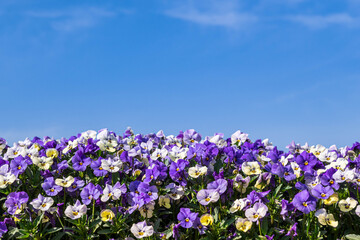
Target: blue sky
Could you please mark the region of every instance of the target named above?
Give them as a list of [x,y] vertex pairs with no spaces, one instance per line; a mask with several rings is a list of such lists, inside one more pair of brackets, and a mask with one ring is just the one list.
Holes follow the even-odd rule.
[[68,137],[89,129],[98,130],[105,127],[120,133],[130,126],[138,133],[156,132],[162,128],[166,134],[176,134],[181,130],[193,128],[205,136],[222,131],[227,137],[239,129],[250,134],[251,139],[268,138],[283,149],[292,140],[302,143],[345,146],[360,140],[360,113],[359,109],[360,67],[360,0],[253,0],[249,1],[221,0],[191,0],[93,1],[1,0],[0,5],[0,94],[1,100],[0,135],[11,142],[34,136]]

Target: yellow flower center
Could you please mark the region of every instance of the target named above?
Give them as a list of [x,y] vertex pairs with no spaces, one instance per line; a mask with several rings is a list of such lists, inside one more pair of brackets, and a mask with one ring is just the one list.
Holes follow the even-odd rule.
[[304,164],[306,167],[308,164],[308,162],[306,160]]
[[207,202],[211,201],[210,200],[210,198],[208,197],[204,200]]
[[73,211],[73,215],[76,216],[78,215],[78,212]]
[[305,202],[303,202],[303,206],[307,207],[307,203]]
[[45,203],[41,205],[44,209],[46,206],[46,204]]
[[20,170],[21,168],[21,166],[18,166],[17,169]]
[[189,218],[186,218],[185,221],[188,222],[189,222]]
[[78,164],[81,166],[84,164],[81,162]]
[[325,197],[327,195],[323,193],[322,192],[321,197]]

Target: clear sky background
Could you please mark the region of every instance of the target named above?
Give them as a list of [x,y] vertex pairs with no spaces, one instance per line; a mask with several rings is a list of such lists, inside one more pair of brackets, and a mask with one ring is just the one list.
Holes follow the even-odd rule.
[[293,140],[302,143],[345,146],[360,140],[360,0],[252,0],[246,1],[224,0],[142,0],[136,1],[116,0],[96,1],[0,0],[0,136],[11,142],[34,136],[67,137],[89,129],[97,130],[105,128],[122,133],[129,125],[138,133],[156,132],[162,128],[166,134],[176,134],[181,130],[194,128],[204,136],[222,132],[228,137],[238,129],[249,134],[251,139],[268,138],[282,149]]

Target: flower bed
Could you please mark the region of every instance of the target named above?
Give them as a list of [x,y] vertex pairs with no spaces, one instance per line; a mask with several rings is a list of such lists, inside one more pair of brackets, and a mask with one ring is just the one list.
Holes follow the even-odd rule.
[[66,139],[35,138],[16,143],[11,147],[0,137],[0,191],[1,211],[0,234],[3,238],[36,239],[154,239],[351,239],[360,239],[360,208],[359,202],[360,171],[359,142],[344,148],[301,145],[293,143],[288,146],[288,152],[280,151],[266,139],[252,142],[245,133],[238,131],[226,140],[222,133],[202,139],[201,135],[192,129],[181,133],[177,136],[165,136],[161,130],[157,134],[137,135],[129,128],[121,136],[105,129],[98,132],[88,131]]

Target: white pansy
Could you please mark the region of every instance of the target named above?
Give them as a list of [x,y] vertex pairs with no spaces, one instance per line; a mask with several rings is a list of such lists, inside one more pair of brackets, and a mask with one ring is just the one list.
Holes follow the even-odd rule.
[[358,202],[354,199],[350,197],[348,197],[348,198],[344,200],[340,200],[338,204],[339,207],[342,212],[348,212],[355,208]]
[[324,151],[327,149],[323,146],[319,144],[315,146],[311,146],[310,148],[310,152],[312,153],[317,157]]
[[7,164],[5,164],[0,167],[0,189],[3,189],[7,187],[7,186],[12,184],[17,178],[11,171],[9,165]]
[[130,230],[136,238],[144,238],[152,236],[154,231],[153,226],[147,226],[146,222],[144,221],[136,224],[134,223],[131,228]]
[[43,170],[47,170],[51,167],[53,163],[53,159],[48,157],[43,156],[39,157],[35,156],[31,156],[33,157],[31,158],[33,163],[34,164],[39,167],[39,168]]
[[74,178],[72,176],[68,176],[67,178],[60,179],[56,179],[55,182],[56,185],[61,186],[67,188],[71,186],[74,181]]
[[153,215],[154,205],[155,207],[155,203],[156,202],[152,201],[147,204],[142,206],[139,210],[141,215],[146,218],[151,218]]
[[244,143],[248,138],[248,134],[244,133],[240,133],[242,132],[240,130],[236,131],[233,135],[232,133],[231,139],[231,143],[233,144],[237,144],[235,143],[239,144],[239,145]]
[[260,166],[258,162],[244,162],[242,165],[242,171],[247,175],[257,175],[261,173],[261,171]]
[[233,213],[237,211],[241,211],[247,204],[243,199],[237,199],[237,201],[236,199],[230,208],[230,212]]
[[326,150],[321,153],[320,154],[318,157],[319,160],[323,162],[330,162],[328,163],[335,161],[338,157],[336,152],[332,151],[330,151],[326,149]]
[[327,214],[326,210],[323,208],[318,210],[315,213],[315,215],[318,219],[320,223],[321,224],[326,226],[327,225],[334,227],[334,228],[338,226],[338,221],[336,221],[333,215],[334,214]]
[[206,175],[207,171],[207,167],[205,166],[196,165],[195,167],[190,167],[188,171],[189,175],[193,178],[198,178],[199,176]]
[[68,141],[67,146],[63,149],[62,153],[63,151],[63,154],[66,154],[67,153],[78,146],[78,139],[73,140],[75,141]]
[[245,211],[245,215],[250,221],[255,222],[259,219],[264,217],[266,214],[268,210],[267,206],[265,204],[258,202],[256,203],[255,203],[253,207],[248,209]]
[[155,160],[159,158],[164,158],[166,157],[168,153],[167,149],[163,148],[161,149],[156,149],[151,155],[151,159]]

